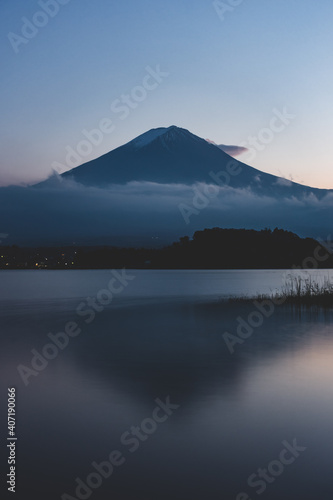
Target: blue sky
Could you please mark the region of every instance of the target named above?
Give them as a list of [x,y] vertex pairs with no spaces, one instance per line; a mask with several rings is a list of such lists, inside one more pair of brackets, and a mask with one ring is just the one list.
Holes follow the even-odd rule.
[[[69,168],[66,157],[68,147],[76,150],[80,141],[85,140],[83,130],[90,131],[97,128],[104,119],[112,120],[107,133],[103,132],[86,156],[79,155],[78,163],[82,163],[109,151],[151,128],[175,124],[188,129],[199,136],[225,144],[247,144],[249,137],[269,137],[247,162],[260,169],[317,187],[333,188],[333,170],[330,150],[333,114],[333,67],[331,63],[333,44],[333,4],[328,0],[321,0],[320,4],[310,0],[220,1],[229,6],[224,16],[218,15],[212,1],[197,0],[169,1],[154,0],[96,1],[59,0],[55,17],[35,15],[42,9],[38,1],[4,0],[0,6],[0,19],[2,75],[1,82],[1,184],[33,182],[48,176],[57,161],[59,172]],[[294,117],[282,130],[267,136],[267,130],[276,110],[284,110]],[[44,23],[31,38],[14,42],[7,37],[10,32],[20,36],[25,22],[22,18]],[[111,109],[116,100],[134,92],[139,98],[124,116]],[[158,66],[164,75],[157,84],[150,78],[150,88],[144,96],[140,91],[149,68],[154,71]]]

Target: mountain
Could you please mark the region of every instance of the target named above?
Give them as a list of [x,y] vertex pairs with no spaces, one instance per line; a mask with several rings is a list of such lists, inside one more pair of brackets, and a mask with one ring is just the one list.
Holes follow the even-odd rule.
[[[230,156],[218,146],[193,134],[187,130],[174,126],[169,127],[153,129],[141,135],[124,145],[100,157],[68,171],[60,175],[64,179],[71,179],[85,186],[106,187],[111,184],[125,184],[132,181],[143,181],[164,184],[184,184],[189,185],[199,182],[211,184],[216,182],[210,174],[212,172],[217,175],[221,172],[227,172],[231,161],[237,170],[241,170],[238,175],[232,175],[226,183],[224,174],[220,174],[221,181],[235,188],[250,188],[255,194],[278,197],[289,197],[293,196],[299,198],[313,194],[319,199],[323,198],[330,190],[311,188],[261,171],[236,160]],[[46,184],[42,182],[39,186]]]
[[87,185],[103,186],[114,183],[123,184],[132,181],[144,181],[168,184],[173,183],[190,184],[209,181],[209,170],[226,164],[231,158],[217,148],[184,129],[172,126],[167,128],[153,129],[143,134],[124,145],[98,158],[62,174],[63,178],[71,178],[80,183]]
[[96,159],[60,175],[56,175],[35,186],[11,186],[0,189],[0,213],[4,214],[0,232],[6,236],[4,244],[36,246],[78,245],[147,246],[160,247],[171,243],[185,234],[189,235],[199,230],[215,227],[255,229],[282,227],[301,235],[330,240],[333,211],[333,191],[311,188],[260,171],[234,159],[219,147],[181,128],[173,126],[150,130],[122,146]]

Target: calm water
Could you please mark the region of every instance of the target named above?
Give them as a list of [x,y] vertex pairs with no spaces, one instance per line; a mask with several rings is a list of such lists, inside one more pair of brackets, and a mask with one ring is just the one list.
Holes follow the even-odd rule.
[[[103,291],[113,276],[110,271],[7,271],[0,273],[1,321],[1,414],[6,415],[6,387],[15,387],[17,392],[17,499],[43,500],[79,498],[130,500],[184,500],[247,499],[319,500],[331,497],[333,452],[331,442],[333,414],[333,339],[330,312],[293,310],[280,306],[257,327],[247,326],[247,338],[236,344],[232,355],[223,337],[224,332],[235,335],[241,319],[247,324],[257,310],[253,304],[232,305],[220,299],[228,296],[269,292],[281,288],[284,280],[282,271],[127,271],[132,280],[116,282],[117,292],[110,301]],[[18,372],[18,364],[32,369],[33,348],[40,354],[51,341],[48,335],[63,332],[68,322],[76,323],[81,332],[74,337],[68,337],[68,345],[46,352],[55,359],[46,360],[47,366],[25,375],[27,386]],[[115,450],[118,463],[109,477],[102,478],[94,466],[110,460],[109,455]],[[329,278],[329,271],[310,272],[313,280]],[[90,488],[75,492],[78,477],[86,484],[89,475]],[[7,472],[6,451],[2,446],[3,480]],[[301,451],[283,452],[295,439]],[[170,410],[160,408],[168,397],[173,406]],[[99,310],[87,305],[87,297],[93,299]],[[260,469],[268,469],[264,479],[257,476]],[[111,471],[104,463],[104,475]],[[2,417],[3,433],[7,424]],[[281,463],[282,456],[291,464]]]

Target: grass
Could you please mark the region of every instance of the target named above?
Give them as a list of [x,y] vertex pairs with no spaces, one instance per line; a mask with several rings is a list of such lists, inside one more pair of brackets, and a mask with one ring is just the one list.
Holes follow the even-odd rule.
[[328,278],[321,284],[312,281],[311,277],[304,279],[294,276],[290,276],[289,281],[284,286],[281,293],[277,294],[281,299],[285,299],[285,303],[288,304],[311,306],[315,305],[327,308],[333,306],[333,285]]
[[246,297],[234,298],[230,299],[233,301],[247,302],[255,300],[260,301],[266,300],[279,301],[282,303],[286,304],[310,307],[313,306],[317,306],[325,308],[333,308],[333,285],[327,277],[321,285],[313,281],[311,277],[305,278],[290,275],[288,280],[283,287],[281,292],[277,292],[270,294],[261,294],[251,298]]

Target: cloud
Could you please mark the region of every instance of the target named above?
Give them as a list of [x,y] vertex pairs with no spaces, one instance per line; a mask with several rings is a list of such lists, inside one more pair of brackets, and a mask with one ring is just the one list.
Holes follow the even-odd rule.
[[[7,214],[0,231],[10,236],[1,244],[38,245],[93,244],[100,245],[148,246],[156,244],[168,244],[184,235],[192,235],[194,231],[213,226],[261,229],[265,227],[278,227],[293,231],[302,236],[327,237],[331,232],[331,222],[333,214],[333,194],[329,193],[320,200],[313,194],[297,198],[293,196],[277,197],[257,194],[249,188],[233,188],[227,185],[219,187],[215,184],[198,183],[193,185],[177,184],[161,184],[150,182],[131,182],[125,185],[111,185],[106,188],[86,187],[69,180],[63,180],[50,187],[45,188],[29,187],[16,187],[0,188],[0,211]],[[179,208],[180,203],[193,208],[195,212],[190,218],[190,224],[186,224]],[[213,192],[213,196],[206,195]]]
[[292,181],[285,178],[283,178],[279,177],[276,182],[275,184],[281,186],[288,187],[292,187],[293,184]]
[[226,153],[233,157],[239,156],[239,155],[243,154],[248,151],[248,149],[244,147],[231,145],[219,145],[209,139],[206,139],[207,142],[214,145]]

